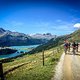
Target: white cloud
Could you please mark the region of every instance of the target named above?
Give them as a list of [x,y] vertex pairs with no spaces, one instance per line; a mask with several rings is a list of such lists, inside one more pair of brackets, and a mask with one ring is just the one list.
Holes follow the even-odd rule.
[[80,23],[77,23],[75,24],[74,25],[75,28],[80,28]]

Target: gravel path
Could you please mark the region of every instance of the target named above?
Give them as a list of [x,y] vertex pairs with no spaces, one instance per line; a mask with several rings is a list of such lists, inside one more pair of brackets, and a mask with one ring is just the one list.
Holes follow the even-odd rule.
[[55,72],[55,76],[50,80],[61,80],[63,75],[63,64],[65,53],[63,53],[57,66],[56,67]]
[[80,80],[80,49],[79,47],[79,52],[78,53],[76,52],[75,56],[72,52],[72,50],[67,54],[65,56],[65,53],[63,53],[58,64],[57,65],[55,70],[55,74],[53,78],[50,80]]

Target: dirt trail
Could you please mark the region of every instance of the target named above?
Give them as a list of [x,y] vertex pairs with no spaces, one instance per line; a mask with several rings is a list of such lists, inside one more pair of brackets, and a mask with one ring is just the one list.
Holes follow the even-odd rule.
[[68,51],[68,54],[63,53],[60,59],[60,61],[56,67],[55,74],[53,78],[50,80],[80,80],[80,46],[79,48],[79,52],[76,52],[75,56],[72,52],[72,49],[69,53]]
[[64,63],[63,68],[63,80],[72,80],[72,75],[71,62],[71,56],[67,55],[66,54],[64,58],[64,61],[63,65]]

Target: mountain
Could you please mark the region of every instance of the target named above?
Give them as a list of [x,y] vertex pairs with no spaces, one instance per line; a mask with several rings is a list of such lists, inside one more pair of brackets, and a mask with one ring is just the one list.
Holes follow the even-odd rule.
[[[24,34],[25,33],[14,32],[7,30],[2,29],[4,28],[0,28],[0,46],[16,46],[29,45],[42,44],[43,44],[49,41],[51,38],[48,39],[49,36],[45,36],[48,35],[50,34],[46,34],[44,37],[38,37],[40,36],[35,37],[35,35],[32,36]],[[52,35],[50,35],[50,36],[51,36]]]
[[38,33],[34,35],[31,35],[32,38],[39,39],[44,39],[49,40],[53,38],[55,38],[58,36],[54,35],[50,34],[52,33],[40,34]]
[[66,40],[66,39],[70,41],[71,42],[75,41],[76,42],[80,42],[80,29],[78,30],[77,30],[74,32],[70,34],[66,35],[60,36],[54,39],[55,38],[53,38],[46,43],[42,45],[41,45],[34,49],[30,52],[28,53],[32,53],[42,51],[44,48],[44,50],[49,49],[53,47],[55,47],[59,45],[61,45],[65,42],[63,41]]
[[3,34],[5,31],[3,28],[0,28],[0,34]]

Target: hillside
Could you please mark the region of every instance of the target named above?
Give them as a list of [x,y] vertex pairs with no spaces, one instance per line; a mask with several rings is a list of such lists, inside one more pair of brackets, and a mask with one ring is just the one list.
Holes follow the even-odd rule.
[[71,41],[75,40],[74,41],[80,42],[80,29],[78,30],[77,30],[73,33],[68,36],[70,36],[69,40]]
[[71,43],[73,41],[80,42],[80,30],[76,30],[76,31],[70,34],[62,36],[60,36],[55,39],[54,38],[50,40],[46,43],[37,47],[38,48],[33,49],[30,53],[42,51],[44,48],[46,50],[51,48],[54,47],[55,47],[64,43],[64,39],[65,41],[66,39],[70,41]]
[[[25,33],[13,32],[8,30],[4,30],[3,28],[0,28],[0,46],[25,46],[25,45],[35,45],[35,44],[43,44],[49,41],[52,38],[56,37],[50,34],[50,35],[49,34],[45,34],[44,36],[40,34],[40,36],[37,36],[37,35],[32,35],[31,37],[30,35],[27,34],[24,34]],[[50,36],[50,37],[49,36]]]
[[[79,37],[76,37],[80,34],[80,30],[78,30],[68,35],[60,36],[59,37],[55,39],[51,39],[49,42],[44,45],[42,45],[33,50],[35,53],[36,51],[36,54],[28,55],[30,54],[24,55],[15,59],[10,59],[10,62],[4,63],[3,62],[4,72],[6,76],[4,77],[8,80],[15,80],[13,79],[18,80],[23,80],[21,79],[26,80],[26,79],[29,80],[50,80],[53,75],[54,75],[56,63],[59,61],[60,57],[63,52],[63,51],[62,47],[58,46],[60,47],[57,46],[60,45],[65,41],[63,40],[67,39],[71,41],[74,39],[77,41],[80,41]],[[42,50],[45,49],[44,56],[45,54],[45,66],[42,66],[43,62],[42,64],[42,52],[37,52]],[[59,48],[59,52],[58,50]],[[58,47],[55,47],[56,46]],[[46,50],[47,49],[49,50]]]
[[[55,67],[57,63],[58,62],[61,55],[63,51],[62,48],[59,53],[58,55],[57,48],[51,48],[53,49],[45,50],[44,55],[44,65],[43,67],[42,53],[43,52],[41,52],[34,54],[30,55],[28,54],[21,57],[15,58],[17,59],[11,59],[7,61],[9,62],[3,63],[3,68],[5,76],[5,79],[10,80],[51,80],[51,78],[52,78],[55,71]],[[54,50],[54,54],[53,52]]]

